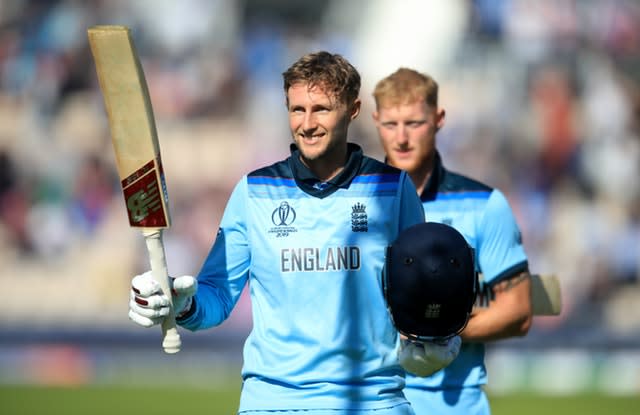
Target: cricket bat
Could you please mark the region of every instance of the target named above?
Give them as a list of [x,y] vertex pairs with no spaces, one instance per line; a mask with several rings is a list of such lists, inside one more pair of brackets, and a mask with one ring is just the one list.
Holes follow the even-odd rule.
[[531,292],[532,310],[534,316],[556,316],[560,314],[562,310],[562,301],[560,283],[556,275],[552,274],[531,274]]
[[[535,316],[556,316],[560,314],[562,309],[562,302],[560,282],[556,275],[552,274],[531,274],[531,298],[532,314]],[[489,292],[489,299],[485,296],[481,303],[480,307],[486,307],[493,298],[493,294]],[[482,281],[482,274],[479,274],[479,280]]]
[[[170,218],[168,208],[168,198],[154,117],[145,77],[128,26],[93,26],[88,29],[88,37],[108,118],[118,171],[120,178],[130,225],[141,230],[146,243],[152,274],[171,301],[171,291],[162,237],[163,229],[170,227]],[[181,340],[176,326],[173,304],[170,304],[170,312],[162,324],[162,347],[166,353],[175,353],[180,350]]]

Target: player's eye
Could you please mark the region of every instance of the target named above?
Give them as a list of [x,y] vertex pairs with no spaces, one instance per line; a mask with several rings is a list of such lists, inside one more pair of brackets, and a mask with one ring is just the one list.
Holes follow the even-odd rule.
[[318,107],[314,107],[313,111],[317,113],[325,113],[331,111],[331,109],[325,106],[316,106]]

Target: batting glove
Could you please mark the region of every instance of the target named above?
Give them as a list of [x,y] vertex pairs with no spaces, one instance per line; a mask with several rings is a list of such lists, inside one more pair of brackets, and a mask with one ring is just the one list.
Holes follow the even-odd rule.
[[[151,271],[148,271],[133,278],[130,294],[129,311],[129,319],[140,326],[149,327],[160,324],[170,311],[168,297],[163,293],[159,283],[153,279]],[[172,288],[172,297],[175,313],[177,317],[189,310],[191,306],[193,295],[196,293],[198,284],[196,279],[191,276],[183,276],[176,278],[170,278],[170,284]]]
[[455,336],[443,342],[428,342],[420,343],[403,339],[401,342],[398,355],[400,364],[406,371],[420,377],[426,377],[442,369],[450,364],[459,354],[461,344],[461,340],[460,336]]

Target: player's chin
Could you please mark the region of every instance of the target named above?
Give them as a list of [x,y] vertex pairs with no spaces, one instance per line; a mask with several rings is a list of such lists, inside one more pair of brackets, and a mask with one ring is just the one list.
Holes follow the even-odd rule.
[[308,161],[315,161],[321,159],[324,154],[324,151],[322,151],[315,149],[304,149],[300,148],[300,152],[303,158]]
[[315,143],[311,144],[301,141],[297,143],[298,149],[304,158],[308,160],[315,160],[321,158],[326,151],[325,147],[320,145],[319,143]]
[[412,171],[416,164],[413,158],[405,157],[399,157],[395,156],[389,157],[387,159],[390,164],[400,169],[407,171]]

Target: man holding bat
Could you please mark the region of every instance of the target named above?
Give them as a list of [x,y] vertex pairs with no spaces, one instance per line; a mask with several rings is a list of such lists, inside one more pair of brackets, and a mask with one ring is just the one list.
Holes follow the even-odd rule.
[[526,335],[532,323],[531,284],[527,257],[523,248],[520,231],[508,202],[500,191],[465,176],[449,171],[444,167],[436,146],[436,134],[445,124],[445,110],[438,106],[438,84],[429,76],[407,68],[400,69],[378,82],[373,94],[377,106],[373,118],[389,164],[407,171],[415,184],[423,204],[427,220],[448,224],[461,232],[475,251],[476,265],[484,277],[479,298],[491,299],[475,309],[461,335],[463,342],[459,356],[447,367],[428,377],[418,377],[408,374],[405,393],[417,414],[433,414],[488,415],[490,411],[488,400],[482,388],[487,379],[484,357],[484,342]]
[[[273,414],[345,415],[349,414],[410,415],[414,412],[403,395],[404,373],[397,356],[398,334],[388,313],[380,283],[387,246],[409,227],[424,222],[424,211],[413,184],[405,172],[365,156],[360,147],[346,140],[350,123],[359,115],[361,104],[359,97],[360,77],[356,69],[341,56],[322,51],[303,56],[283,73],[285,101],[293,142],[290,157],[247,174],[236,185],[228,201],[214,243],[197,277],[181,276],[172,281],[172,297],[147,273],[133,278],[129,317],[146,328],[159,323],[174,309],[178,325],[193,331],[216,327],[229,316],[245,286],[249,283],[254,326],[244,345],[243,384],[238,412],[256,415]],[[422,342],[420,351],[411,355],[422,373],[432,373],[449,363],[457,355],[460,339],[453,336],[449,342]]]

